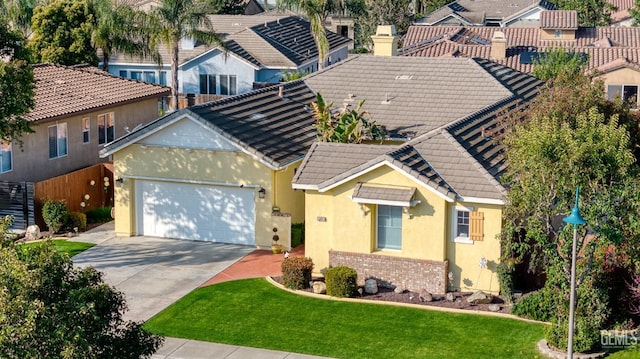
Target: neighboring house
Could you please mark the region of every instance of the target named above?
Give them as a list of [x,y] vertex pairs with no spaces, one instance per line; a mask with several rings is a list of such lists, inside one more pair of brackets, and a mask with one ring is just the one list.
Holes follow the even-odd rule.
[[[187,39],[183,39],[179,55],[179,93],[203,95],[204,100],[209,99],[208,95],[225,96],[245,93],[257,87],[281,81],[285,72],[315,72],[318,67],[318,53],[310,31],[310,25],[307,20],[292,16],[258,15],[249,16],[239,15],[209,15],[217,32],[223,35],[228,53],[217,47],[210,47],[199,44]],[[109,72],[124,77],[169,85],[171,81],[170,68],[170,55],[166,50],[161,53],[164,64],[160,67],[151,60],[145,60],[114,54],[109,63]],[[325,66],[347,59],[350,40],[331,32],[326,32],[329,43],[329,55]]]
[[611,15],[611,25],[614,26],[627,26],[625,27],[633,26],[633,20],[628,10],[635,7],[635,0],[606,0],[606,2],[616,7],[617,11],[616,9]]
[[315,96],[304,83],[298,81],[255,91],[250,93],[176,111],[151,123],[105,147],[101,156],[113,156],[115,178],[122,178],[122,183],[115,186],[115,233],[120,236],[143,235],[252,245],[264,248],[270,246],[274,227],[279,228],[279,237],[287,237],[290,225],[283,222],[284,217],[294,223],[304,221],[304,192],[291,189],[291,180],[304,155],[316,138],[309,106]]
[[540,19],[540,13],[545,10],[554,10],[558,7],[551,2],[544,0],[521,0],[499,1],[471,0],[458,0],[442,7],[415,22],[416,24],[427,25],[450,26],[481,26],[504,27],[527,27],[538,26]]
[[489,59],[522,72],[531,73],[536,58],[553,48],[562,47],[570,51],[583,54],[587,61],[586,67],[587,73],[604,80],[608,98],[622,96],[635,108],[639,106],[638,90],[640,74],[640,27],[607,27],[585,28],[578,26],[577,11],[542,11],[540,27],[532,28],[457,27],[435,26],[411,26],[404,38],[404,47],[398,51],[402,56],[417,57],[455,57],[472,58],[477,57]]
[[140,125],[150,122],[158,117],[159,101],[170,93],[168,88],[147,83],[119,78],[93,67],[72,67],[50,64],[34,64],[35,90],[35,107],[25,117],[35,132],[21,136],[22,146],[16,141],[9,143],[3,141],[0,162],[0,181],[18,181],[37,182],[109,160],[99,157],[99,150],[105,145],[126,134]]

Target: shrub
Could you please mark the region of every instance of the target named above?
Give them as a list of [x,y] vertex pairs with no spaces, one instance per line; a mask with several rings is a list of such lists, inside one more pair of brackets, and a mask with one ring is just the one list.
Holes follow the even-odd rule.
[[43,218],[50,231],[54,233],[58,232],[63,225],[68,211],[64,200],[46,200],[43,206],[42,212]]
[[352,268],[344,266],[336,266],[326,270],[325,276],[326,288],[327,294],[336,297],[353,297],[357,291],[357,272]]
[[[577,352],[587,352],[599,348],[600,344],[600,329],[592,324],[590,318],[586,317],[575,317],[574,341],[573,350]],[[555,348],[566,350],[568,342],[568,318],[565,317],[554,323],[546,329],[546,334],[545,336],[548,343]]]
[[305,226],[304,223],[295,223],[291,225],[291,247],[293,248],[298,246],[304,243]]
[[554,300],[552,291],[546,288],[544,288],[536,292],[533,292],[521,298],[512,308],[511,312],[517,316],[540,321],[550,321],[555,317]]
[[87,223],[93,224],[94,223],[103,223],[108,222],[112,220],[111,215],[111,205],[106,207],[100,207],[95,209],[89,210],[85,212],[87,219]]
[[513,270],[509,264],[505,263],[500,263],[497,267],[497,273],[500,286],[501,295],[508,303],[512,303],[513,299],[514,277]]
[[78,212],[68,212],[65,223],[65,229],[70,230],[74,230],[74,228],[78,228],[78,230],[82,231],[86,229],[87,221],[87,217],[84,213]]
[[311,275],[313,268],[313,263],[311,258],[297,257],[289,257],[282,262],[282,269],[283,283],[285,287],[293,289],[302,289],[309,288],[311,279]]

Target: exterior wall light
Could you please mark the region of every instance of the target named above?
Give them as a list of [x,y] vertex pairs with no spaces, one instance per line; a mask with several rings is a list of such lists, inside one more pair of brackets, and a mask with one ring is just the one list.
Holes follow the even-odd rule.
[[260,187],[259,191],[258,189],[258,195],[260,199],[264,199],[265,197],[266,191],[263,187]]

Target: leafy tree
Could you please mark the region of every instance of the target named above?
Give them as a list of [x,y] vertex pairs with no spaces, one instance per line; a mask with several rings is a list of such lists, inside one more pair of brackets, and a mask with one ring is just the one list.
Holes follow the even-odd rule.
[[405,34],[413,19],[413,13],[411,7],[412,0],[353,0],[347,4],[349,11],[353,14],[356,27],[356,47],[365,47],[371,50],[373,44],[371,37],[375,32],[378,25],[385,24],[391,24],[395,25],[397,33],[401,35]]
[[416,7],[415,11],[417,17],[418,14],[428,14],[454,1],[455,0],[421,0],[416,2]]
[[560,9],[567,10],[577,10],[578,14],[578,21],[581,26],[589,27],[600,26],[607,26],[611,24],[611,12],[616,10],[616,7],[605,0],[552,0],[551,2],[557,5]]
[[630,15],[633,21],[633,26],[639,26],[640,24],[640,0],[635,0],[634,2],[634,6],[628,9]]
[[538,58],[534,60],[533,75],[543,81],[549,81],[550,83],[557,81],[571,81],[583,75],[586,69],[587,60],[580,53],[570,52],[563,48],[553,48],[548,51]]
[[213,6],[215,10],[214,14],[242,15],[244,15],[244,0],[212,0]]
[[0,19],[0,59],[0,93],[2,97],[0,104],[0,139],[7,141],[16,140],[20,143],[20,136],[25,133],[33,132],[30,128],[28,122],[22,117],[34,107],[34,87],[33,68],[28,64],[29,52],[23,47],[24,41],[18,32],[10,30],[5,22]]
[[0,329],[0,350],[3,358],[149,358],[159,347],[164,339],[146,332],[140,323],[122,320],[122,315],[127,308],[123,294],[104,283],[101,273],[90,267],[76,269],[68,255],[58,253],[52,242],[46,241],[42,245],[30,247],[16,246],[11,242],[5,240],[0,250]]
[[176,109],[178,102],[178,71],[180,42],[182,38],[189,38],[208,45],[216,44],[224,49],[223,39],[215,31],[211,22],[207,15],[215,12],[215,7],[209,2],[205,0],[162,0],[159,5],[150,10],[144,21],[144,27],[149,36],[150,46],[154,50],[161,46],[167,46],[171,55],[171,64],[172,82],[171,86],[172,106]]
[[329,53],[329,44],[326,35],[326,30],[324,25],[329,14],[339,8],[340,3],[335,0],[278,0],[276,5],[280,8],[286,8],[298,10],[305,14],[311,25],[311,33],[318,51],[318,71],[323,68]]
[[103,59],[103,70],[108,71],[110,57],[113,52],[120,52],[129,55],[143,57],[147,56],[153,59],[159,65],[162,61],[158,51],[150,48],[148,36],[144,30],[138,23],[142,14],[137,12],[126,3],[115,0],[93,0],[96,20],[92,29],[91,37],[93,46],[98,49],[102,49]]
[[66,65],[85,64],[98,65],[97,53],[91,42],[91,36],[96,21],[93,7],[89,0],[54,0],[44,6],[35,8],[32,20],[33,35],[28,45],[34,55],[34,62],[48,62]]
[[2,7],[0,7],[0,13],[8,19],[9,24],[12,29],[20,32],[25,39],[29,38],[32,32],[31,29],[31,21],[34,9],[38,4],[38,0],[5,0]]
[[313,126],[319,133],[319,139],[324,142],[353,143],[360,143],[366,140],[382,140],[386,137],[381,125],[369,119],[369,113],[361,110],[365,100],[360,101],[356,109],[344,108],[339,113],[332,113],[333,102],[328,103],[319,92],[316,96],[316,101],[311,104],[312,109],[316,122]]

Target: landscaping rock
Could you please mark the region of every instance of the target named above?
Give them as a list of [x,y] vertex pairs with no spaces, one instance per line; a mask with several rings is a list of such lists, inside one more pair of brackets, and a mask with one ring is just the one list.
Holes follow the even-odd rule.
[[406,290],[404,288],[396,286],[394,289],[394,292],[398,294],[401,294],[405,292]]
[[487,294],[482,291],[477,291],[471,295],[467,298],[467,302],[471,304],[488,304],[492,302],[493,298],[493,296],[489,294]]
[[419,297],[421,302],[432,302],[433,300],[433,295],[426,290],[424,289],[420,292]]
[[492,312],[497,312],[501,310],[501,306],[498,304],[490,304],[487,309]]
[[446,292],[445,298],[447,301],[452,302],[455,300],[455,296],[453,292],[448,292],[447,294]]
[[25,241],[30,241],[37,240],[41,238],[41,234],[40,230],[38,226],[34,224],[27,227],[25,234]]
[[323,282],[319,281],[315,281],[314,283],[313,281],[313,292],[317,294],[325,294],[326,292],[326,284]]
[[375,294],[378,292],[378,288],[377,281],[374,279],[367,279],[365,282],[365,284],[364,289],[367,294]]

